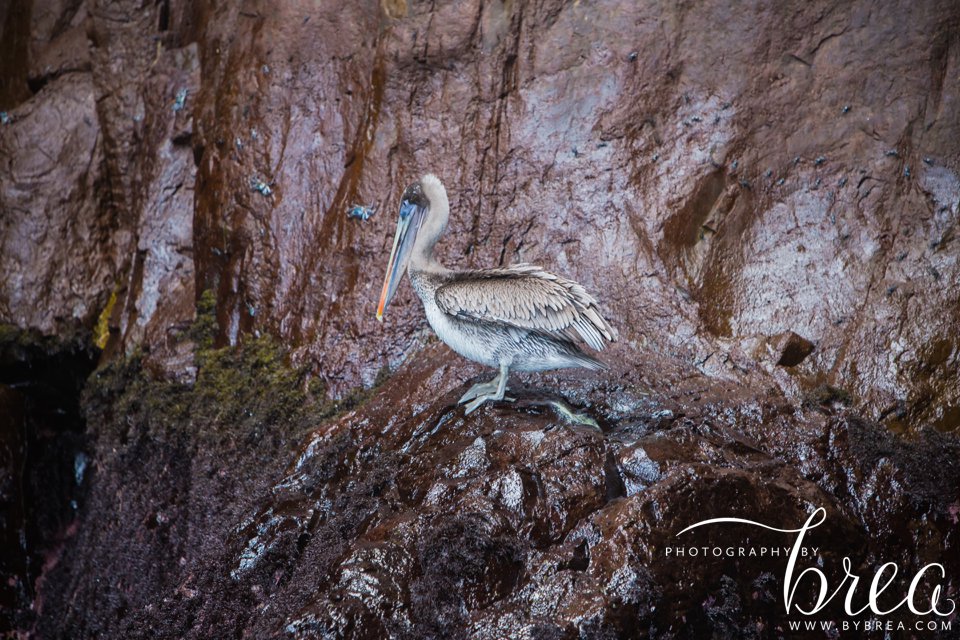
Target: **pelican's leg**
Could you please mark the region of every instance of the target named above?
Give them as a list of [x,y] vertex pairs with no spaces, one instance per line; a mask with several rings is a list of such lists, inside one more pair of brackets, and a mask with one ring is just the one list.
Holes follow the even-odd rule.
[[[493,380],[488,383],[479,384],[470,389],[461,400],[461,404],[468,396],[475,398],[466,405],[465,414],[469,414],[485,402],[489,400],[496,401],[503,400],[509,371],[509,366],[501,363],[499,375]],[[478,387],[482,387],[475,396],[470,396]],[[513,398],[507,398],[508,401],[513,401]]]

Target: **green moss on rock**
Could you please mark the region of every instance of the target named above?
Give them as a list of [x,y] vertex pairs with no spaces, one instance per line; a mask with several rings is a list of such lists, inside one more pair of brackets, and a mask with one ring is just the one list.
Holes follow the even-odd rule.
[[196,304],[196,317],[186,335],[197,344],[198,349],[203,350],[213,348],[217,331],[216,312],[216,297],[212,290],[207,289],[201,295]]
[[143,354],[138,351],[125,358],[110,363],[92,375],[84,395],[84,405],[88,413],[88,422],[102,444],[110,447],[123,446],[144,437],[162,441],[186,437],[196,442],[212,441],[225,446],[255,446],[266,438],[275,444],[288,443],[292,445],[321,422],[364,403],[389,373],[381,369],[373,388],[358,388],[339,401],[327,401],[324,387],[305,367],[292,364],[286,347],[270,335],[250,339],[239,345],[215,348],[216,323],[214,295],[208,291],[199,298],[196,321],[183,336],[195,343],[196,383],[188,384],[155,378],[143,367]]

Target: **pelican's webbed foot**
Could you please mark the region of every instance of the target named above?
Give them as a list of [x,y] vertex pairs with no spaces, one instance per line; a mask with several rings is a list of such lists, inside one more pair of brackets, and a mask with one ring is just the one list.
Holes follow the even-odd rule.
[[497,390],[499,376],[492,381],[474,384],[459,400],[457,404],[463,404],[482,395],[489,395]]
[[514,402],[514,398],[505,397],[506,383],[508,375],[508,367],[501,364],[498,376],[489,382],[475,384],[460,398],[458,405],[470,401],[465,408],[465,416],[476,410],[482,404],[487,401],[498,401],[505,400],[509,402]]
[[501,397],[496,394],[488,394],[479,396],[467,404],[465,410],[465,415],[469,414],[476,409],[482,404],[487,401],[499,401],[514,402],[515,398],[505,396]]

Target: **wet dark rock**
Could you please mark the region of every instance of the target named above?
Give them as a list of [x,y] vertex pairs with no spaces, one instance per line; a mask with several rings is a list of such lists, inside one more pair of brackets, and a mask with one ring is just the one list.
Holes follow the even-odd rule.
[[29,630],[35,624],[36,606],[43,598],[38,594],[45,568],[56,561],[66,540],[72,535],[88,487],[89,445],[84,418],[78,400],[87,377],[94,368],[98,354],[83,334],[58,339],[0,324],[0,631]]
[[[779,623],[780,602],[755,596],[758,587],[779,594],[783,563],[771,558],[740,566],[734,581],[728,561],[710,556],[686,564],[663,554],[690,521],[734,514],[767,514],[771,526],[796,526],[812,503],[828,509],[828,528],[818,533],[825,565],[837,566],[844,555],[862,557],[864,548],[907,565],[932,552],[952,566],[959,561],[957,547],[946,539],[958,485],[956,439],[933,431],[911,445],[881,426],[850,415],[795,411],[788,401],[701,397],[698,403],[683,403],[683,417],[639,435],[629,422],[612,422],[601,404],[589,408],[610,431],[565,425],[551,411],[533,412],[508,404],[488,405],[466,418],[454,402],[469,384],[462,367],[451,368],[435,399],[411,405],[407,400],[430,384],[449,356],[444,347],[430,347],[358,407],[330,420],[327,405],[304,396],[273,402],[230,389],[253,371],[297,389],[286,366],[263,349],[198,351],[200,363],[196,386],[179,386],[146,377],[136,365],[99,374],[86,401],[88,418],[101,426],[92,455],[99,463],[87,504],[64,558],[45,577],[47,599],[78,598],[91,610],[111,610],[109,618],[86,618],[69,607],[41,618],[41,629],[139,637],[145,628],[162,637],[208,637],[213,634],[308,638],[330,633],[353,637],[514,637],[530,634],[697,637],[722,632],[744,637]],[[712,546],[742,545],[744,530],[722,527],[695,541]],[[137,540],[137,554],[118,557],[108,550],[126,540]],[[113,600],[129,571],[145,577]],[[780,538],[751,531],[752,544],[779,544]],[[543,394],[517,385],[518,402]],[[915,532],[901,527],[919,517],[929,524]],[[924,461],[938,465],[931,476]]]

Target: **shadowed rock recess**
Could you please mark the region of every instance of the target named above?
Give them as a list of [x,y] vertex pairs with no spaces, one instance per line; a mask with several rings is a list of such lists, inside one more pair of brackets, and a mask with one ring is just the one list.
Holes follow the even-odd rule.
[[[927,610],[934,584],[955,600],[960,589],[960,238],[960,6],[955,1],[774,3],[589,1],[350,2],[9,0],[0,9],[0,632],[28,638],[791,638],[790,620],[844,620],[842,593],[815,617],[784,613],[784,557],[668,555],[668,547],[786,547],[796,536],[733,523],[677,533],[706,518],[739,517],[795,529],[819,506],[827,518],[806,540],[835,589],[849,556],[860,609],[873,574],[886,561],[901,567],[887,609],[904,596],[911,576],[927,563],[942,563],[947,576],[927,574],[916,601]],[[621,338],[603,357],[612,370],[512,376],[513,404],[486,405],[466,418],[455,402],[470,384],[492,374],[457,356],[433,337],[411,288],[403,283],[381,326],[373,315],[403,187],[426,170],[439,174],[448,187],[453,215],[438,257],[456,269],[531,261],[575,279],[597,295]],[[595,419],[600,429],[574,424],[545,401],[561,399]],[[858,632],[857,637],[938,637],[936,632]],[[367,221],[347,215],[356,204],[376,209]],[[902,607],[883,620],[919,619]]]

